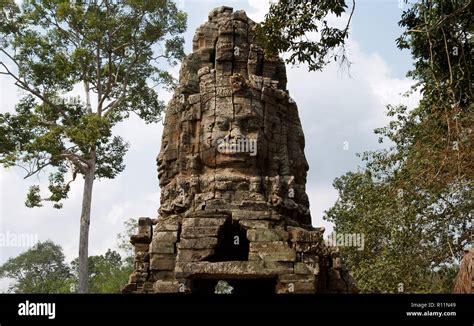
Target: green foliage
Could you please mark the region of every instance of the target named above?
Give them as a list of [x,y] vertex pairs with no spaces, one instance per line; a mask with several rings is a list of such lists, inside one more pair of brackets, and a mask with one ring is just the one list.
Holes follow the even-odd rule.
[[[133,272],[133,266],[123,261],[119,253],[108,249],[105,255],[91,256],[89,258],[89,287],[90,293],[120,293],[123,286],[127,283],[129,275]],[[76,258],[71,264],[77,276],[78,262]]]
[[134,257],[134,246],[130,243],[130,239],[132,235],[134,235],[137,231],[137,223],[136,219],[130,218],[124,222],[124,231],[117,235],[118,247],[121,251],[125,253],[124,261],[128,264],[132,266]]
[[[55,208],[61,208],[63,200],[67,198],[71,183],[80,173],[84,178],[83,202],[81,216],[79,252],[81,261],[79,290],[82,294],[87,292],[87,241],[91,208],[93,183],[96,178],[113,178],[124,170],[123,158],[128,147],[121,137],[112,135],[112,128],[132,113],[137,115],[147,123],[159,121],[165,104],[158,97],[157,86],[168,88],[175,86],[169,73],[159,67],[164,64],[172,67],[184,56],[182,34],[186,28],[186,14],[178,10],[174,2],[170,0],[156,1],[114,1],[24,0],[20,8],[11,0],[0,0],[0,74],[10,77],[17,87],[28,94],[17,105],[15,114],[0,114],[0,163],[6,167],[21,166],[26,172],[25,179],[45,170],[52,170],[49,187],[50,195],[42,198],[38,186],[31,187],[26,203],[29,207],[40,206],[42,201],[52,201]],[[84,87],[84,96],[73,99],[67,96],[78,86]],[[72,178],[66,182],[66,175]]]
[[[5,34],[9,34],[14,32],[17,30],[17,26],[15,22],[18,14],[19,14],[19,10],[14,0],[0,0],[0,35]],[[5,46],[5,40],[0,40],[0,47]]]
[[215,288],[215,294],[232,294],[233,288],[233,287],[229,285],[226,281],[220,280],[219,280],[216,285]]
[[[12,278],[15,282],[9,287],[9,292],[18,293],[73,293],[78,281],[78,259],[73,260],[70,266],[66,263],[62,247],[49,241],[39,243],[27,251],[14,258],[10,258],[0,269],[0,278]],[[119,244],[118,248],[126,253],[123,259],[117,251],[108,249],[105,255],[89,256],[89,280],[91,293],[119,293],[124,285],[128,282],[129,275],[133,272],[133,247],[130,243],[130,236],[136,232],[136,220],[128,219],[124,224],[124,231],[118,235]]]
[[[50,182],[49,189],[52,195],[51,196],[48,200],[50,200],[54,202],[58,202],[63,199],[67,199],[69,190],[70,189],[69,184],[65,184],[64,181],[64,175],[61,173],[57,173],[55,174],[51,174],[50,177]],[[62,208],[60,207],[55,207],[58,208]]]
[[[355,1],[352,2],[352,11],[346,27],[342,29],[331,26],[328,21],[329,15],[341,16],[345,11],[347,7],[345,0],[329,1],[318,1],[314,0],[308,1],[280,0],[280,1],[272,3],[263,23],[258,26],[257,32],[267,52],[271,54],[289,53],[288,63],[294,64],[299,62],[308,64],[309,70],[321,70],[331,60],[338,61],[342,64],[348,63],[344,49],[345,40],[348,36],[348,29],[355,6]],[[315,33],[319,33],[318,39],[311,39]]]
[[[105,255],[91,256],[88,258],[89,262],[89,285],[91,293],[120,293],[122,288],[128,283],[128,279],[133,271],[133,266],[134,252],[133,247],[130,242],[130,238],[136,231],[136,220],[130,218],[124,222],[124,230],[117,235],[118,245],[118,249],[124,252],[124,258],[115,250],[108,249]],[[78,258],[70,263],[75,276],[74,283],[77,283],[78,266]]]
[[398,283],[403,283],[405,292],[450,292],[456,267],[463,254],[463,248],[470,244],[473,205],[472,180],[473,173],[472,140],[472,92],[469,72],[472,66],[472,16],[469,10],[469,1],[422,1],[414,4],[403,14],[400,23],[406,30],[397,42],[400,48],[410,49],[415,60],[414,69],[408,74],[417,80],[416,88],[422,93],[422,99],[416,109],[410,110],[403,106],[388,106],[388,115],[394,118],[386,127],[375,130],[380,137],[380,141],[389,140],[392,145],[388,149],[363,153],[362,158],[367,163],[364,170],[356,173],[350,172],[336,180],[334,184],[340,196],[337,202],[326,214],[326,219],[335,223],[336,232],[365,234],[366,250],[360,251],[350,248],[343,248],[349,267],[363,292],[396,292]]
[[[468,232],[460,226],[454,229],[455,222],[451,222],[444,216],[437,216],[431,211],[436,205],[432,207],[426,206],[426,198],[399,191],[388,181],[375,181],[373,175],[368,171],[355,173],[350,172],[335,181],[334,186],[339,192],[339,198],[335,205],[326,213],[326,219],[335,223],[335,233],[358,233],[364,235],[365,246],[364,250],[350,247],[341,247],[342,252],[347,258],[347,265],[362,291],[368,293],[397,292],[398,284],[403,283],[404,292],[447,292],[451,290],[452,275],[456,262],[451,255],[451,251],[456,253],[457,258],[462,252],[462,248],[466,243],[466,239],[459,237],[463,232],[465,236]],[[443,272],[447,270],[451,273]]]
[[12,278],[16,281],[9,287],[9,292],[20,293],[65,293],[69,292],[70,279],[71,275],[68,265],[64,261],[64,255],[61,247],[49,241],[40,242],[27,251],[14,258],[10,258],[3,266],[0,266],[0,277]]
[[[1,0],[0,5],[0,73],[11,77],[16,86],[27,93],[17,105],[14,113],[0,114],[0,163],[6,167],[21,166],[26,172],[26,178],[36,174],[44,169],[53,170],[49,185],[50,195],[41,198],[36,186],[31,189],[27,202],[31,206],[39,206],[39,199],[53,202],[59,209],[69,190],[69,183],[75,180],[77,174],[92,174],[97,178],[113,178],[124,170],[123,158],[129,146],[121,137],[112,135],[112,128],[133,113],[148,122],[159,122],[164,106],[163,101],[159,99],[156,86],[173,87],[174,81],[170,74],[159,66],[174,66],[184,55],[182,34],[186,28],[186,14],[178,10],[173,1],[81,1],[47,0],[43,1],[25,0],[20,8],[12,0]],[[77,86],[84,88],[84,96],[72,99],[68,94]],[[66,175],[71,175],[72,179],[66,181]]]
[[27,196],[27,198],[24,205],[30,208],[36,207],[40,207],[43,205],[41,204],[40,187],[38,186],[31,186],[29,189]]

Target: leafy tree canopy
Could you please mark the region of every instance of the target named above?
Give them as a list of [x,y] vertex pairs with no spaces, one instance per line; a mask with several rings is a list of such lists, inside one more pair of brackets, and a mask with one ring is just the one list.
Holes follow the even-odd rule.
[[472,180],[474,159],[472,155],[473,133],[472,77],[471,73],[473,53],[473,26],[470,1],[432,1],[414,2],[403,14],[400,24],[405,30],[397,42],[400,49],[410,49],[415,62],[414,69],[407,74],[418,82],[413,89],[421,92],[422,98],[418,106],[411,110],[404,106],[388,106],[388,113],[393,119],[388,126],[376,130],[381,142],[388,140],[391,145],[387,149],[363,153],[362,158],[367,163],[364,169],[355,173],[351,172],[335,180],[334,186],[339,192],[339,200],[327,213],[326,218],[335,223],[336,232],[365,234],[367,249],[361,252],[350,248],[344,248],[348,258],[348,263],[362,290],[369,292],[397,291],[397,284],[403,283],[406,292],[450,292],[455,268],[463,254],[463,248],[470,244],[473,205]]
[[[89,289],[90,293],[119,293],[128,280],[128,276],[133,272],[133,266],[128,262],[122,260],[121,256],[118,252],[108,249],[104,255],[90,256],[89,258]],[[70,264],[76,276],[78,273],[78,259],[76,259]]]
[[349,31],[349,26],[355,7],[355,1],[352,1],[352,9],[345,28],[341,29],[333,26],[330,21],[331,17],[340,17],[347,9],[346,0],[323,1],[313,0],[307,1],[281,0],[272,3],[263,23],[257,29],[259,37],[268,52],[272,54],[288,53],[287,62],[292,64],[299,63],[307,63],[310,71],[321,70],[331,60],[344,64],[349,64],[344,47]]
[[51,241],[40,242],[30,249],[14,258],[10,258],[4,265],[0,266],[0,277],[2,277],[14,279],[14,283],[9,287],[9,292],[20,293],[54,293],[69,292],[71,274],[69,266],[65,262],[65,258],[61,247],[55,244]]
[[[17,87],[23,90],[25,95],[17,105],[14,113],[0,114],[0,163],[7,167],[17,165],[23,167],[29,177],[48,167],[53,171],[50,176],[49,197],[41,198],[39,186],[32,186],[26,202],[29,207],[40,206],[43,200],[52,201],[56,208],[62,208],[60,202],[67,197],[71,182],[79,174],[85,174],[93,167],[96,178],[113,178],[124,169],[123,158],[128,146],[122,138],[112,134],[112,127],[133,113],[148,122],[157,122],[165,105],[159,98],[156,86],[172,87],[174,80],[168,72],[159,68],[159,63],[174,65],[184,56],[183,39],[180,35],[186,29],[186,14],[178,10],[172,1],[80,1],[48,0],[42,1],[24,0],[21,9],[11,0],[2,0],[0,10],[0,73],[11,77]],[[84,89],[84,97],[69,97],[70,92],[80,86]],[[66,174],[72,170],[71,177]]]

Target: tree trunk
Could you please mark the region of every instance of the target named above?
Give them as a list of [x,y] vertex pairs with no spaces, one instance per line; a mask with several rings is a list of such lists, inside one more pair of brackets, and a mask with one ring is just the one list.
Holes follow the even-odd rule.
[[96,163],[94,158],[92,163],[89,167],[84,177],[84,185],[82,207],[80,226],[79,251],[79,285],[78,293],[88,293],[89,289],[89,279],[88,256],[88,248],[89,232],[91,208],[92,195],[92,191],[95,174],[95,167]]

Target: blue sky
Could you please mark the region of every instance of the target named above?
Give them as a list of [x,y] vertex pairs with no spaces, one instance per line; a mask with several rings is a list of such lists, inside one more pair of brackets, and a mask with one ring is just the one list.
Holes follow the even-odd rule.
[[357,10],[353,18],[352,31],[352,37],[357,40],[365,53],[377,52],[389,64],[392,71],[392,76],[400,78],[405,77],[407,70],[409,70],[412,64],[411,56],[407,50],[402,51],[395,48],[395,41],[403,31],[398,25],[403,10],[407,5],[399,6],[399,1],[381,0],[363,0],[357,2],[356,9]]
[[[297,67],[288,67],[288,89],[298,105],[306,140],[306,155],[310,166],[307,189],[310,198],[313,224],[331,229],[331,225],[322,219],[324,210],[330,208],[337,198],[337,193],[332,187],[333,179],[350,170],[356,170],[361,163],[355,153],[378,148],[377,138],[372,129],[386,125],[385,105],[403,103],[413,107],[418,98],[402,99],[399,94],[408,90],[414,82],[404,77],[411,66],[411,58],[409,52],[397,50],[395,40],[402,31],[397,24],[403,10],[397,0],[359,0],[357,4],[351,28],[352,32],[348,42],[349,58],[352,63],[350,75],[341,71],[337,65],[330,65],[322,72],[309,73],[304,65]],[[104,180],[95,184],[94,191],[90,239],[90,255],[101,254],[109,248],[116,247],[116,234],[122,231],[124,220],[145,216],[156,217],[159,204],[159,191],[155,161],[160,148],[162,124],[147,125],[133,117],[114,130],[122,136],[132,145],[125,159],[127,169],[114,180]],[[62,210],[54,210],[48,205],[38,209],[29,209],[23,206],[28,186],[38,182],[45,184],[48,175],[42,175],[40,179],[24,180],[21,169],[2,169],[0,173],[0,234],[35,234],[41,241],[50,239],[63,246],[67,259],[71,260],[77,256],[79,220],[82,186],[82,180],[73,185],[70,197]],[[262,20],[268,8],[268,2],[261,0],[204,1],[196,0],[177,1],[188,14],[188,30],[185,35],[187,53],[191,52],[192,40],[195,29],[207,19],[208,12],[214,8],[223,5],[231,6],[236,10],[245,10],[249,16],[256,21]],[[0,74],[0,112],[12,111],[20,93],[15,89],[11,80]],[[0,248],[0,264],[28,248],[23,246],[6,246]],[[335,24],[344,24],[347,15],[335,20]],[[161,92],[162,99],[170,99],[170,94]],[[5,289],[5,282],[0,282],[0,291]],[[173,70],[177,74],[178,67]]]

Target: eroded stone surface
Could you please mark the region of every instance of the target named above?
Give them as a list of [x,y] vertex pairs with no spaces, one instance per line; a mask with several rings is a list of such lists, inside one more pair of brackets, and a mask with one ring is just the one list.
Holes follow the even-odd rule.
[[139,233],[131,239],[136,248],[135,269],[124,292],[146,293],[199,292],[199,288],[193,285],[194,280],[206,278],[215,280],[270,279],[275,281],[275,293],[351,292],[355,290],[354,282],[344,270],[337,252],[325,247],[322,238],[324,228],[312,228],[308,197],[305,189],[308,166],[304,153],[305,142],[296,104],[288,94],[285,64],[280,58],[268,55],[260,46],[255,33],[255,23],[249,19],[243,11],[234,11],[228,7],[221,7],[212,11],[207,22],[197,29],[193,41],[193,51],[182,63],[178,86],[167,108],[160,152],[157,159],[159,181],[161,194],[158,219],[140,218]]

